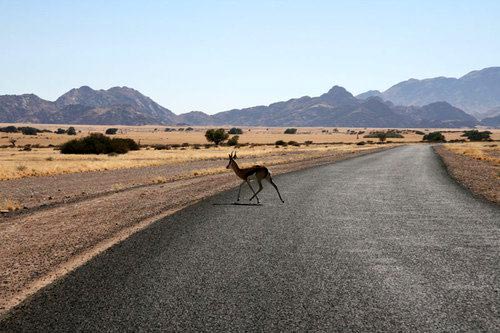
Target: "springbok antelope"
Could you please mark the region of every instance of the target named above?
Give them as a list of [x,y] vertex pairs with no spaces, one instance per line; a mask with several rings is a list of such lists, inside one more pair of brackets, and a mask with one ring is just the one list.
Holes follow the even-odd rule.
[[[243,180],[243,181],[239,187],[237,201],[241,200],[240,199],[240,195],[242,186],[246,183],[250,188],[254,194],[250,199],[251,202],[255,196],[257,203],[261,203],[257,195],[263,188],[262,184],[262,180],[265,179],[275,188],[282,203],[284,203],[277,186],[273,181],[270,172],[266,167],[257,165],[247,168],[239,168],[239,167],[235,160],[237,158],[236,153],[230,153],[229,156],[229,162],[226,167],[227,169],[232,168],[236,175]],[[254,178],[257,182],[260,187],[256,193],[250,183],[250,178]]]

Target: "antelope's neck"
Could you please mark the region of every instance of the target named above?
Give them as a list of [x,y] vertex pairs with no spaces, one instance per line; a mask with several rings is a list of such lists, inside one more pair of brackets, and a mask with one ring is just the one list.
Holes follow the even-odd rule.
[[232,168],[234,172],[238,175],[242,174],[241,173],[241,170],[236,162],[235,163],[234,159],[231,165]]

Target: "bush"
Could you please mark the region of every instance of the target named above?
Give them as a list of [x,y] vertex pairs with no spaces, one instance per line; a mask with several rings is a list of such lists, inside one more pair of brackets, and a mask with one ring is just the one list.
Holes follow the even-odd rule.
[[18,132],[18,128],[14,126],[6,126],[8,127],[4,127],[0,128],[0,132],[11,133],[16,133]]
[[361,141],[355,144],[359,145],[363,145],[367,144],[363,141]]
[[18,130],[22,132],[23,135],[37,135],[40,130],[36,129],[38,128],[30,127],[19,127]]
[[171,150],[171,146],[170,145],[156,144],[158,145],[154,145],[154,149],[157,150]]
[[118,132],[118,128],[108,128],[107,130],[106,128],[105,134],[110,135],[114,135]]
[[308,140],[304,142],[306,144],[304,145],[309,145],[313,144],[313,141],[309,140]]
[[228,139],[229,135],[224,129],[220,128],[221,129],[210,129],[206,131],[205,136],[208,142],[214,142],[215,145],[219,145],[222,142]]
[[290,141],[289,140],[288,145],[290,145],[294,146],[299,147],[300,145],[298,142],[294,141]]
[[445,137],[442,133],[438,131],[439,132],[432,132],[427,134],[423,136],[423,141],[436,142],[442,142],[446,141],[445,138]]
[[177,130],[174,128],[165,128],[165,132],[172,132]]
[[297,129],[295,128],[287,128],[284,132],[284,134],[295,134],[297,133]]
[[414,133],[418,135],[425,135],[425,133],[421,131],[417,130],[414,132]]
[[228,133],[234,135],[238,135],[243,134],[243,130],[240,128],[234,128],[234,127],[230,129]]
[[229,139],[227,143],[230,146],[236,146],[238,144],[239,136],[237,135],[235,135]]
[[69,127],[67,131],[67,135],[76,135],[76,131],[74,127]]
[[287,142],[286,142],[283,140],[277,140],[275,143],[276,146],[287,146]]
[[184,130],[186,131],[191,131],[195,130],[191,127],[189,127]]
[[61,153],[66,154],[108,154],[113,153],[122,154],[126,153],[130,150],[139,150],[139,146],[133,139],[111,138],[99,133],[94,133],[84,138],[71,140],[63,144],[60,149]]
[[477,130],[470,130],[468,131],[464,131],[464,133],[460,136],[465,137],[466,137],[471,141],[482,141],[489,140],[492,133],[493,132],[488,131],[484,131],[480,132]]
[[379,138],[384,137],[384,139],[382,141],[386,138],[404,138],[404,136],[394,131],[388,131],[386,132],[373,132],[363,136],[365,137],[363,138]]
[[181,147],[189,147],[189,143],[183,143],[182,142]]
[[62,128],[58,128],[55,133],[58,134],[66,134],[67,131],[66,130]]

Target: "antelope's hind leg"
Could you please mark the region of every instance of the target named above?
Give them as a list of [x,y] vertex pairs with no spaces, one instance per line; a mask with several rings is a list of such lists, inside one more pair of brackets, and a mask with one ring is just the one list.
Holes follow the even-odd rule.
[[271,185],[275,188],[282,203],[284,203],[284,201],[281,196],[281,195],[277,186],[273,181],[271,176],[270,174],[266,177],[266,181],[267,179]]

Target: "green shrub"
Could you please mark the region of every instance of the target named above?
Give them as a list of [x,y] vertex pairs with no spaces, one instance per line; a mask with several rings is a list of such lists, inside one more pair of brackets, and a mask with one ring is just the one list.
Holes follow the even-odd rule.
[[69,127],[67,131],[67,135],[76,135],[76,129],[73,127]]
[[295,134],[297,133],[297,129],[295,128],[287,128],[284,132],[284,134]]
[[355,144],[359,145],[363,145],[367,144],[363,141],[359,141],[361,142],[358,142]]
[[118,132],[118,128],[108,128],[107,130],[106,128],[105,134],[110,135],[114,135]]
[[155,150],[171,150],[171,146],[170,145],[158,144],[153,146]]
[[218,129],[210,129],[206,131],[205,136],[207,140],[207,141],[212,142],[216,145],[218,145],[222,142],[228,139],[229,135],[224,129],[220,128]]
[[66,134],[67,131],[66,130],[62,128],[58,128],[55,133],[58,134]]
[[404,136],[394,131],[390,131],[382,132],[378,131],[376,132],[372,132],[368,134],[363,136],[365,138],[379,138],[384,137],[383,141],[386,138],[404,138]]
[[99,133],[94,133],[83,138],[71,140],[63,144],[60,149],[61,153],[66,154],[108,154],[112,153],[123,154],[131,150],[139,150],[139,146],[133,139],[111,138]]
[[286,146],[288,145],[287,142],[286,142],[283,140],[277,140],[275,143],[276,146]]
[[471,141],[485,141],[490,139],[490,135],[493,133],[489,131],[483,131],[481,132],[477,130],[470,130],[468,131],[464,131],[464,133],[460,136],[465,137],[466,137]]
[[298,147],[299,146],[301,145],[297,142],[295,141],[289,141],[288,144],[289,145]]
[[234,127],[230,129],[228,133],[234,135],[238,135],[243,134],[243,130],[240,128],[236,128]]
[[446,141],[445,138],[445,137],[441,132],[437,131],[438,132],[432,132],[427,134],[423,136],[423,141],[436,142],[442,142]]
[[238,144],[239,136],[237,135],[232,136],[228,141],[227,144],[230,146],[236,146]]
[[18,127],[18,130],[22,132],[23,135],[37,135],[40,130],[36,128],[32,127]]
[[18,132],[18,128],[14,126],[8,126],[0,128],[0,132],[11,133],[16,133]]

